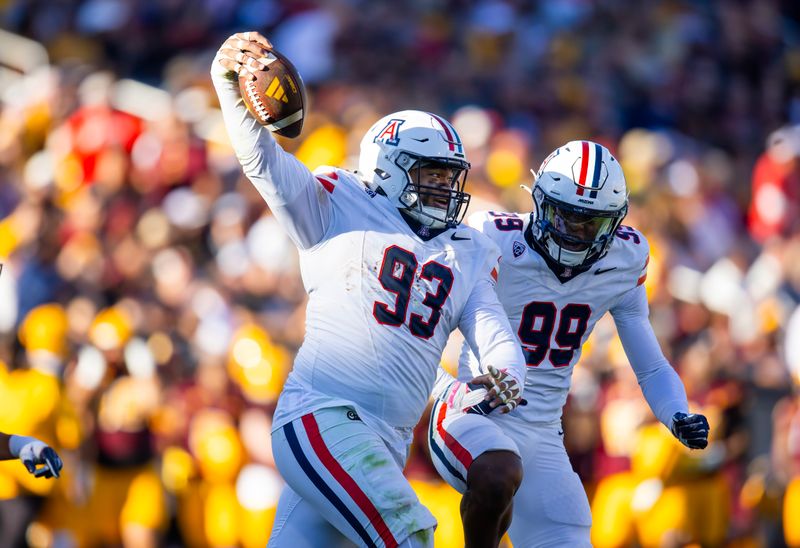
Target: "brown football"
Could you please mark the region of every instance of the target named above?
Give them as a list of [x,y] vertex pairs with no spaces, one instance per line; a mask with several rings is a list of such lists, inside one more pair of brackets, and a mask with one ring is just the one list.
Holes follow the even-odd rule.
[[252,80],[245,76],[239,76],[239,85],[242,97],[250,113],[263,125],[276,134],[291,138],[297,137],[301,132],[305,115],[306,99],[304,84],[297,70],[287,58],[276,50],[272,50],[263,60],[267,65],[265,69],[255,72],[257,80]]

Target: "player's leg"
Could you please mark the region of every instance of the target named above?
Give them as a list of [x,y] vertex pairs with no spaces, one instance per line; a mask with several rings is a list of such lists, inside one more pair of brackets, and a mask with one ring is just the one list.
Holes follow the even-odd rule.
[[268,544],[268,548],[314,548],[322,546],[334,548],[350,548],[356,546],[340,532],[317,511],[309,502],[304,500],[287,485],[281,494],[276,511],[272,532]]
[[585,491],[578,475],[574,472],[563,444],[561,428],[557,425],[531,427],[525,434],[513,432],[514,437],[522,436],[520,446],[523,457],[524,477],[515,498],[512,523],[508,534],[515,548],[546,547],[564,547],[579,548],[590,547],[591,513]]
[[522,478],[522,464],[515,444],[500,428],[495,422],[484,416],[451,410],[443,401],[435,401],[432,410],[428,437],[432,460],[440,475],[452,486],[464,495],[461,504],[461,512],[466,546],[470,548],[477,547],[496,547],[509,525],[512,513],[514,495]]
[[520,457],[512,451],[491,451],[480,454],[473,462],[468,472],[467,487],[461,502],[461,512],[467,548],[487,546],[496,547],[511,522],[513,509],[513,498],[522,479],[522,467]]
[[[426,543],[418,546],[432,546],[435,519],[429,511],[421,505],[415,493],[402,473],[402,468],[381,438],[370,428],[362,422],[351,408],[339,407],[318,410],[289,423],[273,432],[273,451],[276,464],[289,487],[350,540],[361,546],[398,546],[408,539],[412,544],[418,540]],[[298,530],[299,538],[305,538],[304,531]]]

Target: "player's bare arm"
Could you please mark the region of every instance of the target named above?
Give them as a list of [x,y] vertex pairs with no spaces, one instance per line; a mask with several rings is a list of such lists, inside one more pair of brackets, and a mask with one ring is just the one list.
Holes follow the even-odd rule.
[[12,453],[10,449],[9,443],[11,436],[4,433],[0,433],[0,460],[8,460],[16,458]]

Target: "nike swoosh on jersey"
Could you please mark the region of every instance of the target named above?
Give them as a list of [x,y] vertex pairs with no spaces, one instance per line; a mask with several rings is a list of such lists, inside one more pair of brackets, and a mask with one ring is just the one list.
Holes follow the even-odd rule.
[[615,267],[611,267],[603,269],[598,269],[593,273],[596,275],[602,274],[617,269],[616,265]]
[[472,238],[468,237],[459,237],[454,233],[452,234],[451,235],[451,240],[457,241],[460,240],[469,240]]

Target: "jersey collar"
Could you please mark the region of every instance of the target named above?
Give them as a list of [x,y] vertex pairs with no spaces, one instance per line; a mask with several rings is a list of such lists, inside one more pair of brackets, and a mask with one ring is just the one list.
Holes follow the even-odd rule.
[[422,224],[412,217],[402,209],[398,209],[401,215],[417,237],[426,242],[448,230],[449,230],[449,227],[434,229]]

